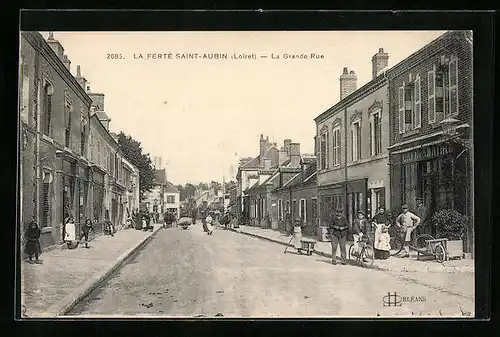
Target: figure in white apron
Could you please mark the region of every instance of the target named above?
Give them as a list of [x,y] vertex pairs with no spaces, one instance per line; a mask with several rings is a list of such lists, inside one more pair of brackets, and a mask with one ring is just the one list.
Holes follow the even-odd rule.
[[206,218],[207,229],[207,233],[208,235],[212,235],[214,227],[213,223],[213,219],[210,214]]
[[371,223],[375,226],[374,241],[374,245],[375,257],[381,259],[387,259],[390,254],[390,236],[388,232],[388,227],[390,226],[391,220],[384,207],[379,207],[378,213],[371,219]]
[[68,217],[64,226],[64,241],[70,249],[75,248],[74,245],[75,240],[76,242],[76,230],[74,222],[74,220],[72,217]]

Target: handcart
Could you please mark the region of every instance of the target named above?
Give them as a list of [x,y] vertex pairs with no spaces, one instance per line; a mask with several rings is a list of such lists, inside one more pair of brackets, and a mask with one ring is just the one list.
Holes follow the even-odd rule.
[[447,247],[447,243],[448,239],[444,238],[437,239],[431,239],[425,240],[426,246],[425,248],[417,248],[417,260],[419,260],[421,255],[426,256],[430,256],[430,255],[434,256],[437,261],[441,263],[448,259]]

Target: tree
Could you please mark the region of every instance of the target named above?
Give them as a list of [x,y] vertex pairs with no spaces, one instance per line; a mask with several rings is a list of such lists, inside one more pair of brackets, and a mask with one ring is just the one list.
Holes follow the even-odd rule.
[[118,144],[126,159],[138,168],[139,172],[139,183],[140,199],[144,200],[144,193],[150,191],[154,186],[154,168],[149,153],[143,155],[142,150],[141,143],[133,139],[130,135],[125,135],[122,131],[118,136]]

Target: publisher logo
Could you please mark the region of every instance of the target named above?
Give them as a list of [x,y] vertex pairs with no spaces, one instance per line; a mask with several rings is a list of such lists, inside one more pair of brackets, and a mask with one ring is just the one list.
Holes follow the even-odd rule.
[[405,303],[409,303],[426,302],[426,297],[424,296],[402,296],[400,295],[396,292],[388,292],[387,295],[383,296],[382,298],[383,306],[386,307],[400,307]]

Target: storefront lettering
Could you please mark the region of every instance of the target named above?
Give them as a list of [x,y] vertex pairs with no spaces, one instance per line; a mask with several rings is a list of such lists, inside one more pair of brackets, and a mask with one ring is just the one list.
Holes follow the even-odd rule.
[[443,145],[434,145],[436,146],[431,146],[404,153],[402,155],[402,162],[404,163],[423,160],[425,159],[429,159],[446,155],[452,152],[451,146]]

